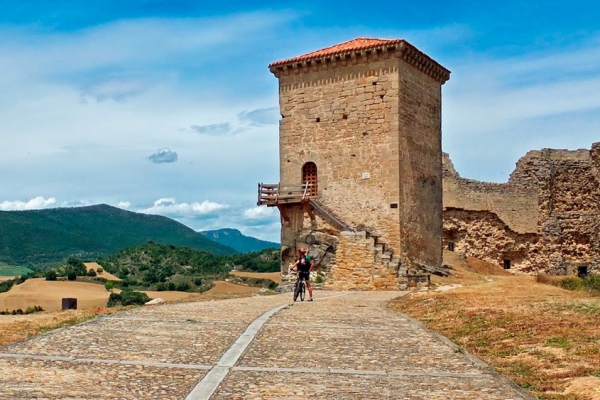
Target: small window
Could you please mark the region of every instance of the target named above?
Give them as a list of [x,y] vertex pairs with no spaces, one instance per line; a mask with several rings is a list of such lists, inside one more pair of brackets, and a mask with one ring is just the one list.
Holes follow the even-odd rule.
[[588,275],[588,267],[586,266],[578,266],[577,271],[577,273],[578,277],[583,278],[587,277]]
[[511,268],[511,260],[508,259],[504,259],[503,266],[505,270],[507,270]]
[[454,242],[448,242],[448,250],[450,251],[454,251]]
[[317,124],[318,123],[320,122],[320,118],[318,116],[316,119]]
[[398,203],[391,203],[390,206],[390,208],[395,209],[399,208],[398,207]]

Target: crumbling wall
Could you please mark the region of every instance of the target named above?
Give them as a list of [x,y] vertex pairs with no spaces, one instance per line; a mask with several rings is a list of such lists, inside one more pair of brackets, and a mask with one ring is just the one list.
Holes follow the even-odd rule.
[[[444,181],[444,242],[454,241],[455,250],[502,265],[505,259],[511,260],[511,268],[518,273],[535,273],[541,271],[556,274],[572,273],[575,265],[587,265],[591,273],[600,273],[600,143],[595,143],[590,150],[555,150],[547,149],[529,152],[517,162],[517,166],[506,184],[494,184],[463,179],[454,170],[449,159],[445,156]],[[536,210],[532,210],[532,198],[536,199]],[[525,222],[517,221],[522,215]],[[533,214],[536,220],[534,229]]]

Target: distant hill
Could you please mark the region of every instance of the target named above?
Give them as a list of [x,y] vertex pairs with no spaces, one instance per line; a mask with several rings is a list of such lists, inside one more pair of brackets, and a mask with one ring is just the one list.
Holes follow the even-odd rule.
[[274,242],[264,241],[256,238],[243,235],[239,230],[234,229],[224,228],[224,229],[204,231],[199,232],[212,240],[223,245],[230,247],[241,253],[258,251],[269,248],[280,248],[279,244]]
[[7,264],[24,266],[57,263],[72,255],[82,258],[91,258],[107,255],[129,247],[140,245],[148,241],[202,250],[216,254],[236,254],[234,249],[215,242],[190,228],[167,217],[137,213],[102,204],[84,207],[21,211],[0,211],[0,261]]

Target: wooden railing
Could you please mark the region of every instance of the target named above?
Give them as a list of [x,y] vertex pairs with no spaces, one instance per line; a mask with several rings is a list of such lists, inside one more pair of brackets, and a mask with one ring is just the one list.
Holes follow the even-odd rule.
[[311,184],[309,183],[299,185],[281,184],[270,184],[258,183],[258,205],[276,206],[278,204],[300,203],[310,198],[310,190]]

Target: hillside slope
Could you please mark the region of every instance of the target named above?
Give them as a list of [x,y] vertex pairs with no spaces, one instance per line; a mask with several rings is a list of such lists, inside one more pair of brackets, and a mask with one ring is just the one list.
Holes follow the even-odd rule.
[[82,258],[111,254],[122,249],[142,244],[150,240],[155,242],[203,250],[216,254],[232,254],[237,252],[233,249],[210,240],[203,235],[184,225],[166,217],[136,213],[102,204],[86,207],[20,211],[0,211],[0,261],[14,265],[38,265],[59,262],[71,255],[76,255]]
[[199,232],[212,240],[223,245],[230,247],[241,253],[259,251],[270,248],[278,248],[280,247],[279,243],[271,242],[262,240],[252,237],[243,235],[238,229],[223,228],[225,229],[203,231]]

